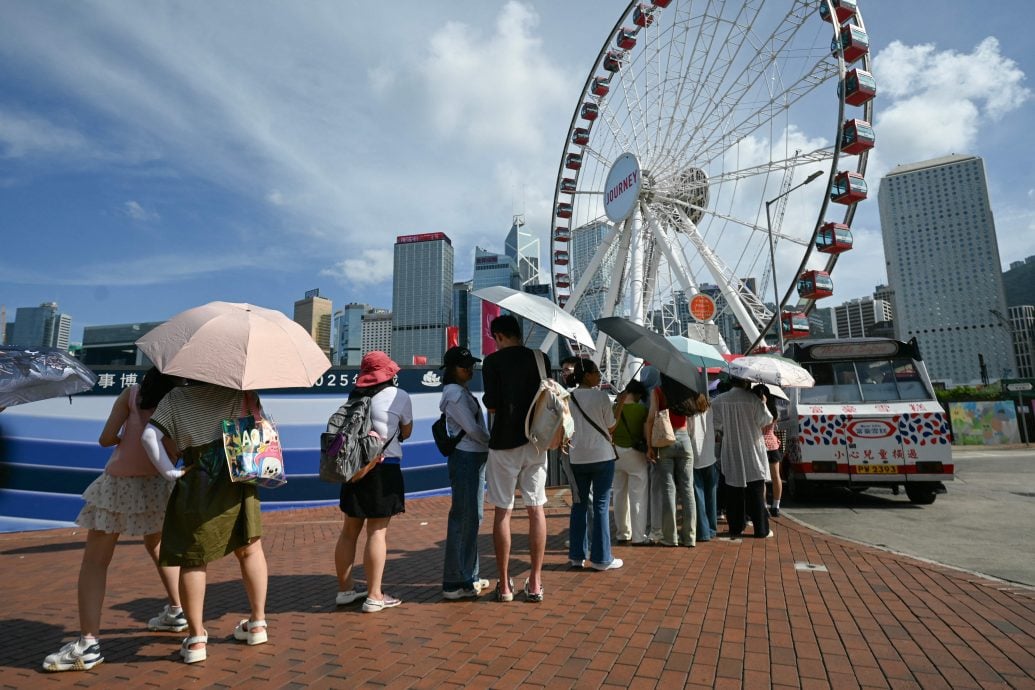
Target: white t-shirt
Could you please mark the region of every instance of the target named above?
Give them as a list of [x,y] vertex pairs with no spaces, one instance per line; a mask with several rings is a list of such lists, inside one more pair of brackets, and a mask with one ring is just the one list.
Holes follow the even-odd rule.
[[385,389],[376,394],[371,401],[371,419],[374,430],[384,438],[393,437],[385,450],[385,457],[401,458],[403,454],[399,435],[399,426],[403,424],[413,424],[411,397],[404,391],[394,386]]
[[[571,464],[585,464],[613,460],[616,456],[609,436],[605,438],[603,434],[592,426],[573,401],[568,405],[576,427],[571,441],[569,455]],[[577,388],[572,391],[572,396],[576,397],[582,410],[589,415],[600,429],[606,432],[616,423],[610,398],[604,391],[597,389]]]

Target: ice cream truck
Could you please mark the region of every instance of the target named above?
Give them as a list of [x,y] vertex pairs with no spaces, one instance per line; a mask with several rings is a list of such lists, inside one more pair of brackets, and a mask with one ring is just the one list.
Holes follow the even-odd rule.
[[790,399],[787,417],[779,423],[786,433],[784,472],[791,497],[806,500],[819,486],[840,486],[859,491],[876,486],[903,488],[911,503],[932,504],[939,493],[945,493],[945,482],[954,478],[950,429],[945,411],[938,402],[915,339],[905,342],[887,338],[851,338],[794,342],[784,353],[811,373],[816,382],[812,388],[786,389]]

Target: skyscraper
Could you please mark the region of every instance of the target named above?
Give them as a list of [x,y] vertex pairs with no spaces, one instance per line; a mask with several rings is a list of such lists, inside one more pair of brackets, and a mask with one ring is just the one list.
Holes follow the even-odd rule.
[[[520,277],[515,260],[509,255],[493,253],[476,246],[475,255],[475,263],[472,281],[472,293],[490,286],[502,286],[520,290]],[[469,348],[474,356],[481,358],[483,354],[482,349],[482,301],[474,296],[469,302],[467,319],[468,325]]]
[[469,280],[454,283],[453,290],[453,323],[449,325],[458,326],[458,341],[461,346],[470,348],[471,340],[469,326],[469,311],[472,301],[476,299],[471,296],[473,288],[473,282]]
[[295,302],[293,320],[309,332],[316,343],[330,359],[331,353],[331,337],[332,315],[333,306],[331,300],[320,296],[318,288],[306,292],[304,298]]
[[999,251],[982,158],[976,156],[955,154],[923,162],[898,166],[880,180],[879,208],[889,284],[894,291],[893,309],[896,335],[901,341],[916,337],[933,379],[961,384],[1008,377],[1017,371],[1009,331],[994,314],[1006,314]]
[[[610,282],[603,276],[610,276],[615,264],[618,243],[614,243],[591,280],[573,314],[577,318],[583,322],[595,337],[598,330],[593,320],[602,317],[603,305]],[[611,229],[610,223],[602,222],[594,222],[577,228],[572,232],[570,265],[571,271],[570,281],[573,289],[579,282],[582,275],[587,269],[598,247]]]
[[359,366],[363,355],[365,351],[363,347],[363,316],[374,311],[370,305],[358,303],[349,303],[341,310],[335,313],[334,334],[332,341],[334,356],[332,360],[336,365],[349,366]]
[[892,320],[891,306],[886,301],[868,297],[849,300],[834,308],[834,313],[836,332],[836,337],[842,338],[875,336],[874,326],[879,323],[885,323]]
[[538,238],[529,231],[524,229],[525,223],[523,215],[514,215],[512,226],[505,240],[505,254],[513,260],[517,268],[521,286],[540,284],[540,243]]
[[16,309],[15,320],[8,339],[9,344],[22,347],[50,347],[64,350],[68,349],[71,326],[71,316],[59,313],[57,302],[42,303],[39,307],[20,307]]
[[400,365],[412,364],[415,356],[425,357],[428,365],[440,365],[442,355],[446,348],[446,328],[452,321],[452,294],[454,271],[454,251],[450,239],[443,232],[398,236],[394,248],[393,299],[391,357]]

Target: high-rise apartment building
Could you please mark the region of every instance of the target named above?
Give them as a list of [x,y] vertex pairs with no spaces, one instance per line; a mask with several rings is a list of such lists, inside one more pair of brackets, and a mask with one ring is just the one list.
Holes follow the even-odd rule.
[[8,338],[8,344],[23,347],[50,347],[68,351],[71,326],[71,316],[58,312],[58,303],[42,303],[39,307],[20,307],[16,309],[15,320]]
[[888,302],[870,297],[863,297],[849,300],[833,308],[835,332],[837,338],[875,337],[875,325],[892,321],[892,311],[891,306]]
[[472,301],[478,299],[472,297],[473,281],[454,282],[453,291],[453,321],[452,325],[458,327],[458,342],[460,346],[470,348],[471,340],[469,326],[469,312]]
[[[513,258],[505,254],[498,254],[476,247],[475,252],[475,262],[472,280],[472,293],[487,287],[501,286],[517,289],[521,289],[521,282],[517,264]],[[482,358],[482,329],[483,301],[473,296],[469,303],[467,320],[469,339],[469,348],[474,356]]]
[[318,288],[306,292],[304,298],[295,302],[293,320],[304,328],[330,359],[331,353],[331,338],[333,306],[331,300],[320,296]]
[[1014,350],[1017,363],[1017,377],[1022,378],[1035,378],[1035,306],[1031,305],[1010,306],[1008,316],[1013,336]]
[[[332,341],[332,362],[336,365],[358,367],[365,352],[363,348],[363,316],[374,311],[370,305],[358,303],[349,303],[343,309],[336,312],[334,318]],[[386,309],[381,311],[387,313]]]
[[953,155],[894,168],[879,183],[879,208],[889,284],[894,291],[893,311],[896,337],[904,341],[916,337],[932,378],[958,385],[1011,376],[1016,372],[1011,337],[994,313],[1006,314],[1001,266],[994,221],[990,206],[983,160],[975,155]]
[[450,239],[443,232],[398,236],[394,248],[393,296],[391,356],[400,365],[412,364],[415,356],[425,357],[428,365],[440,365],[442,355],[446,348],[446,328],[452,321],[452,293],[454,273],[454,251]]
[[525,228],[524,215],[514,215],[512,226],[505,240],[505,254],[513,260],[517,268],[521,286],[540,284],[540,243],[539,238]]
[[392,314],[389,310],[375,308],[362,315],[362,352],[365,353],[376,350],[388,353],[392,352]]
[[[595,338],[597,330],[594,320],[601,317],[609,281],[603,276],[609,276],[614,268],[618,243],[614,243],[588,285],[573,315],[585,324]],[[611,229],[611,225],[605,222],[594,222],[574,229],[571,238],[570,270],[571,268],[570,282],[573,289],[577,286],[582,275],[587,269],[598,247]]]

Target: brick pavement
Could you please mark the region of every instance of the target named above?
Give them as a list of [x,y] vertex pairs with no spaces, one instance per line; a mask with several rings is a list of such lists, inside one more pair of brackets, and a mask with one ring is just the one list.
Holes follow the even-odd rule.
[[[336,507],[264,514],[270,581],[268,609],[271,643],[251,648],[232,641],[231,629],[248,609],[232,556],[211,566],[206,611],[210,640],[208,661],[190,667],[177,661],[179,634],[147,632],[146,620],[161,608],[160,585],[137,539],[125,539],[117,550],[110,572],[101,643],[106,662],[88,672],[42,673],[41,660],[76,632],[75,585],[84,537],[70,529],[0,535],[0,583],[3,593],[0,633],[0,688],[94,687],[332,688],[701,687],[847,688],[858,687],[1035,688],[1035,591],[837,539],[785,518],[775,520],[775,540],[713,541],[693,549],[618,547],[626,567],[606,573],[568,569],[566,553],[567,514],[556,495],[547,512],[549,533],[544,604],[494,603],[488,594],[475,601],[445,602],[440,597],[441,558],[448,498],[411,500],[406,514],[392,520],[385,590],[405,600],[403,606],[377,614],[361,614],[358,606],[334,608],[333,548],[341,521]],[[527,570],[527,520],[516,514],[514,580],[519,589]],[[484,521],[481,539],[483,575],[494,575],[490,520]],[[827,568],[797,570],[796,562]]]

